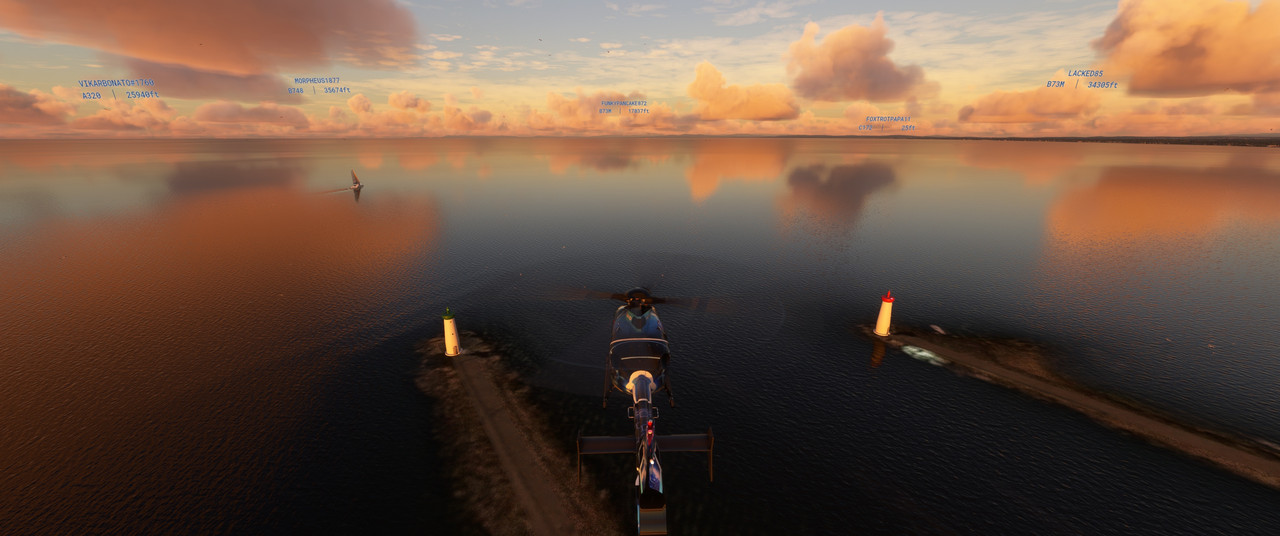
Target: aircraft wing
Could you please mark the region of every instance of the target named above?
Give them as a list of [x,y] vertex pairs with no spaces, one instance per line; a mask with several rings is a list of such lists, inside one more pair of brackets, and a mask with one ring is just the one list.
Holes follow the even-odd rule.
[[353,170],[351,170],[352,184],[355,185],[359,185],[360,183],[356,175]]

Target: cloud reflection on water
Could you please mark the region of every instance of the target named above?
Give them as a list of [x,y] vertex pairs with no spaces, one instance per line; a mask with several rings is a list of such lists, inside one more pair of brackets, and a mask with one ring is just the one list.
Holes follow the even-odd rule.
[[792,168],[787,181],[791,192],[780,200],[784,217],[792,218],[800,210],[807,212],[827,223],[843,226],[853,226],[862,213],[871,194],[896,184],[896,175],[894,169],[885,163],[869,162],[864,164],[835,166],[830,168],[820,164]]

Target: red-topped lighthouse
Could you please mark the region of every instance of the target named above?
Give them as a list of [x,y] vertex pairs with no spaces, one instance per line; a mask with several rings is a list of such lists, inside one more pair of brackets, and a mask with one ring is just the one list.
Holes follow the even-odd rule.
[[889,333],[889,328],[892,308],[894,300],[891,296],[891,292],[887,291],[885,296],[883,297],[879,315],[874,332],[878,335],[886,337]]

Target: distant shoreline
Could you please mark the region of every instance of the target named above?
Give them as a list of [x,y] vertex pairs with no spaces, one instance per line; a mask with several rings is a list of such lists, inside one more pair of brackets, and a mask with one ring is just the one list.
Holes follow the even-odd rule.
[[1270,487],[1280,489],[1280,449],[1249,439],[1187,425],[1157,411],[1108,394],[1094,391],[1056,374],[1046,359],[1043,349],[1026,341],[988,339],[943,334],[902,326],[894,326],[887,337],[875,336],[870,326],[861,326],[861,331],[873,340],[901,350],[904,344],[924,349],[948,361],[947,365],[959,368],[980,379],[1007,386],[1028,394],[1078,411],[1106,426],[1135,434],[1151,442],[1210,463]]

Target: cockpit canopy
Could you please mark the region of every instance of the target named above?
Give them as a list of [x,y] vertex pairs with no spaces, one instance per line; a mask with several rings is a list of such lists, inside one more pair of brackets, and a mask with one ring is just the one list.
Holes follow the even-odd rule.
[[665,331],[652,306],[633,307],[621,306],[616,312],[612,335],[613,340],[640,338],[665,339]]

